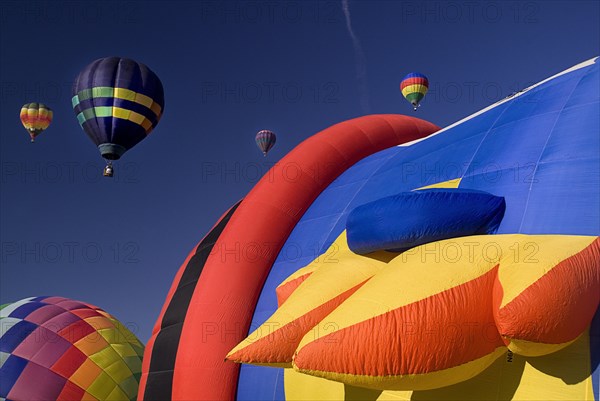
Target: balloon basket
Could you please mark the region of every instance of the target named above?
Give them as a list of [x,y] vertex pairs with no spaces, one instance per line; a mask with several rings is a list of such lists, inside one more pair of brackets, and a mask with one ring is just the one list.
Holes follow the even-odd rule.
[[108,164],[110,165],[105,166],[103,172],[103,176],[106,177],[113,177],[114,173],[114,169],[113,169],[112,165]]

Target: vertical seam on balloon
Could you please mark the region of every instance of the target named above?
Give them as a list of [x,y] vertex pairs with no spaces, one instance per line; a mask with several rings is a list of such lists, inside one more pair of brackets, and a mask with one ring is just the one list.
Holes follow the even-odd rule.
[[521,221],[519,227],[518,232],[521,232],[527,211],[531,193],[533,185],[535,181],[535,177],[538,170],[539,164],[545,152],[547,146],[549,142],[557,123],[560,118],[562,113],[569,102],[571,97],[579,85],[582,79],[589,74],[590,71],[588,70],[581,76],[577,82],[573,87],[570,94],[565,100],[563,106],[558,113],[553,125],[549,133],[545,143],[541,151],[536,164],[532,175],[531,180],[527,193],[527,197],[524,209],[521,217]]
[[111,119],[112,121],[110,131],[110,143],[114,143],[115,137],[114,139],[115,133],[115,128],[118,123],[118,119],[114,115],[112,112],[115,106],[115,102],[114,91],[117,86],[117,82],[120,80],[121,72],[121,65],[123,60],[124,59],[120,58],[117,64],[113,78],[112,86],[113,90],[113,95],[111,107]]
[[[280,368],[276,376],[275,384],[273,387],[273,392],[272,401],[275,401],[276,399],[277,390],[278,386],[279,380],[280,375],[283,373],[283,369],[281,368]],[[284,391],[285,393],[285,390]]]
[[[92,85],[87,84],[87,86],[92,87],[96,86],[96,74],[100,64],[101,64],[102,60],[98,60],[98,62],[91,68],[90,75],[88,78],[88,81],[91,80]],[[99,142],[100,140],[96,133],[92,130],[93,135],[90,135],[96,140],[93,142]],[[93,114],[94,112],[94,123],[97,127],[98,125],[98,119],[94,109]],[[93,97],[91,98],[92,106],[94,106],[94,99]]]
[[481,147],[485,141],[490,132],[495,128],[496,124],[506,111],[511,107],[513,103],[512,102],[507,104],[507,105],[494,121],[490,127],[487,131],[479,144],[473,153],[473,154],[464,172],[460,178],[462,183],[462,180],[466,175],[470,168]]

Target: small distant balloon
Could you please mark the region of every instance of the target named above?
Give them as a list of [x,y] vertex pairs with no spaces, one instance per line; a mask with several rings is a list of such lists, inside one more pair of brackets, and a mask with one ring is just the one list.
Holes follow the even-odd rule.
[[50,108],[42,103],[34,103],[28,103],[22,106],[20,113],[20,118],[23,125],[28,132],[31,142],[35,142],[35,138],[45,130],[48,128],[53,118],[53,113]]
[[429,84],[428,80],[426,76],[420,73],[412,72],[405,76],[401,82],[400,87],[402,94],[413,106],[415,111],[420,106],[420,102],[426,94],[428,90]]
[[255,140],[258,147],[263,153],[265,157],[271,149],[272,149],[276,142],[276,137],[275,133],[269,130],[260,130],[256,135]]

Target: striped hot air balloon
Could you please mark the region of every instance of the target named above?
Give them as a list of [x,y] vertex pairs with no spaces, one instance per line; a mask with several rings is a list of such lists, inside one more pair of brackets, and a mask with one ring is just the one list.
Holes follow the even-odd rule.
[[18,401],[41,400],[136,400],[144,347],[132,333],[112,316],[101,309],[85,303],[60,297],[33,297],[0,306],[0,399]]
[[82,128],[98,148],[103,158],[107,160],[112,173],[111,161],[119,159],[126,152],[148,136],[158,123],[164,110],[164,93],[162,83],[155,73],[146,66],[131,59],[116,57],[109,57],[96,60],[87,66],[78,76],[73,87],[72,105]]
[[31,142],[35,142],[35,137],[48,128],[53,118],[53,111],[47,106],[45,104],[32,102],[34,103],[28,103],[22,106],[20,113],[20,118],[23,125],[27,130],[31,138]]
[[272,149],[276,142],[276,134],[269,130],[260,130],[256,135],[255,140],[257,145],[262,152],[265,157],[271,148]]
[[413,106],[415,111],[419,106],[419,102],[423,99],[426,94],[428,90],[429,84],[427,77],[421,73],[413,72],[405,76],[401,82],[400,87],[402,94]]

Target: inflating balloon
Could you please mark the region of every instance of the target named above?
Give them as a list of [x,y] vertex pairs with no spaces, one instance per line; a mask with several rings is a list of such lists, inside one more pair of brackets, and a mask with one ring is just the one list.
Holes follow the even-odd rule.
[[0,310],[0,399],[15,401],[46,400],[136,400],[141,369],[141,361],[144,347],[132,333],[112,316],[101,309],[85,303],[60,297],[32,297],[1,306]]
[[276,142],[276,134],[269,130],[260,130],[256,135],[255,140],[257,145],[262,152],[265,157],[267,156],[268,152],[272,149]]
[[139,400],[345,400],[368,401],[411,400],[552,400],[600,400],[600,200],[599,65],[595,58],[548,79],[442,130],[424,120],[398,115],[370,115],[342,122],[306,139],[274,166],[239,203],[229,209],[186,259],[175,278],[146,349],[144,369],[140,385]]
[[413,72],[405,76],[401,82],[400,87],[402,94],[413,106],[415,111],[420,106],[420,102],[424,97],[428,91],[429,83],[427,77],[421,73]]
[[31,142],[35,142],[35,138],[45,130],[51,124],[53,117],[53,112],[49,107],[41,103],[34,103],[36,102],[23,105],[20,112],[20,118],[23,125],[27,130],[31,140]]
[[117,160],[126,152],[148,136],[158,123],[164,111],[164,95],[162,83],[155,73],[145,65],[130,59],[115,57],[107,57],[92,62],[78,76],[73,87],[72,105],[82,128],[98,148],[107,165],[104,171],[104,176],[112,176],[113,170],[112,161]]

